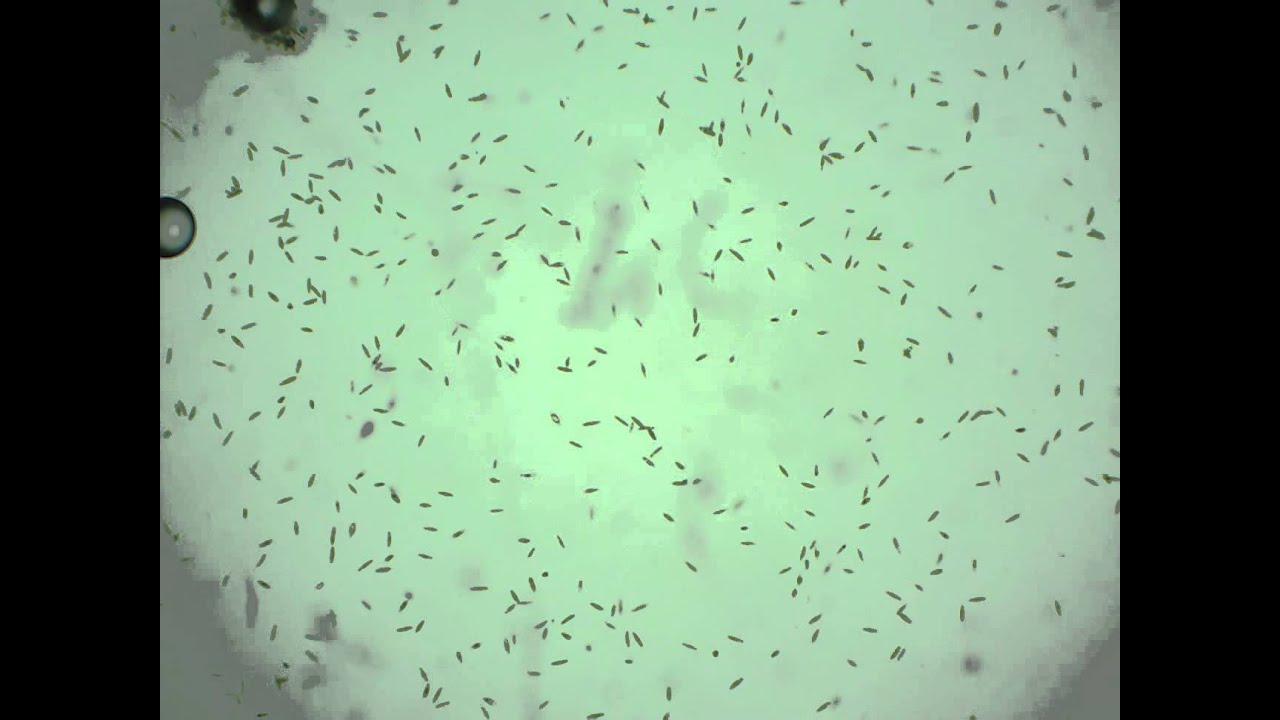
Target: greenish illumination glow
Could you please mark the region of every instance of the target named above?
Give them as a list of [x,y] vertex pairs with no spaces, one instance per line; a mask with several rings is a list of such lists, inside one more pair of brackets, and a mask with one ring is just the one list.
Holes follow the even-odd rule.
[[[160,263],[160,477],[164,520],[197,577],[220,584],[219,615],[253,682],[289,696],[315,718],[716,719],[862,718],[905,720],[1026,717],[1069,679],[1119,617],[1119,72],[1095,52],[1096,10],[945,2],[723,2],[718,10],[589,2],[323,2],[304,51],[254,64],[225,58],[195,108],[167,110],[163,194],[181,195],[201,228],[188,252]],[[227,677],[226,717],[254,717],[262,708],[233,699],[241,678]]]

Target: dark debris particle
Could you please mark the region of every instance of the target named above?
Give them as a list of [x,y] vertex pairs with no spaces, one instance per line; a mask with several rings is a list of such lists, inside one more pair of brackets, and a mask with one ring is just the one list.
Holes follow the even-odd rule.
[[360,438],[366,438],[373,434],[374,430],[374,423],[371,421],[366,421],[362,426],[360,432]]
[[259,0],[233,0],[231,8],[233,15],[249,30],[263,34],[270,34],[285,28],[293,19],[297,8],[295,0],[270,0],[266,3]]

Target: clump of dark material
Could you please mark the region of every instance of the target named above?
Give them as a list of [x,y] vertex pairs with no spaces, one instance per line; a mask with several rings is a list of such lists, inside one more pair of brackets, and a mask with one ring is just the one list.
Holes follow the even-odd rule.
[[231,0],[231,10],[234,17],[250,31],[265,34],[277,32],[290,24],[296,11],[296,0]]

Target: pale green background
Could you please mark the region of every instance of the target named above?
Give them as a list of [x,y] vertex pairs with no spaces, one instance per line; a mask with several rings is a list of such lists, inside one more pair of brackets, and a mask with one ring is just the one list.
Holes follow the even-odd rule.
[[[248,717],[298,701],[310,717],[421,717],[421,666],[453,704],[433,717],[476,717],[485,696],[494,717],[519,717],[545,699],[544,717],[797,717],[838,694],[843,702],[820,718],[1035,717],[1107,637],[1119,638],[1119,484],[1087,485],[1119,470],[1119,242],[1118,25],[1084,7],[1065,20],[1030,4],[997,11],[985,3],[729,4],[690,23],[687,6],[649,27],[601,5],[344,3],[302,57],[252,66],[230,57],[197,100],[162,99],[162,116],[184,139],[162,134],[161,193],[185,192],[202,228],[194,250],[161,268],[161,514],[182,540],[162,549],[162,717]],[[223,29],[170,31],[162,3],[162,84],[168,56],[200,64],[196,42]],[[813,540],[832,573],[809,572],[797,600],[779,571]],[[316,614],[336,609],[341,640],[320,646],[302,639]],[[227,633],[199,619],[198,588],[164,568],[175,551]],[[245,576],[266,580],[255,629],[245,630]],[[589,604],[622,601],[651,607],[607,626]],[[731,82],[737,43],[756,55],[746,84]],[[613,414],[656,425],[659,441],[618,426]],[[723,117],[728,125],[723,149],[695,129]],[[818,140],[848,158],[818,172]],[[1008,414],[957,424],[960,413],[998,406]],[[560,286],[541,255],[570,269],[574,288]],[[902,624],[885,589],[905,596],[913,624]],[[325,197],[325,216],[290,198],[290,192]],[[544,205],[581,228],[582,242],[539,210]],[[205,627],[204,662],[182,648]],[[493,355],[522,360],[520,376],[495,368]],[[506,615],[509,587],[535,603]],[[276,145],[301,155],[281,178]],[[606,233],[607,208],[620,203],[622,231]],[[378,352],[395,373],[376,372],[360,347]],[[322,665],[327,684],[303,692],[301,682]],[[960,671],[969,651],[985,661],[977,677]],[[338,563],[327,564],[329,527],[338,527]],[[328,302],[286,311],[308,299],[308,278]],[[1085,237],[1087,208],[1108,240]],[[1028,66],[1003,81],[998,68],[1024,58]],[[625,629],[641,633],[645,649],[623,646]],[[290,206],[293,229],[266,222]],[[1064,130],[1041,107],[1056,106],[1070,122]],[[942,176],[962,163],[976,166],[943,185]],[[1039,446],[1060,428],[1064,435],[1041,458]],[[674,489],[671,481],[697,476],[703,486]],[[378,430],[359,442],[359,425],[371,418]],[[600,261],[608,269],[594,286],[588,268]],[[394,611],[407,589],[416,594],[405,613]],[[909,648],[901,663],[886,658],[896,644]],[[394,632],[424,618],[422,634]],[[394,572],[373,574],[392,551]],[[776,107],[794,136],[770,122]],[[395,61],[398,35],[412,56]],[[247,683],[242,705],[225,696]],[[639,459],[661,445],[653,469]],[[531,629],[551,619],[548,641]],[[350,156],[355,170],[325,167]],[[705,62],[713,81],[692,81]],[[941,551],[946,573],[929,577]],[[757,115],[771,87],[769,118]],[[877,72],[869,84],[853,62]],[[921,341],[908,361],[906,336]],[[703,325],[692,339],[692,306]],[[233,175],[244,191],[227,199]],[[554,370],[569,355],[574,374]]]

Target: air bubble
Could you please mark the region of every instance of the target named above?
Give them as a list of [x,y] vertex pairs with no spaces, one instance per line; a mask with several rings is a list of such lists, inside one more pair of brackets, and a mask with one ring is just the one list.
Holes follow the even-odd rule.
[[195,218],[188,206],[180,200],[164,195],[160,200],[160,258],[176,258],[186,251],[194,241],[196,230]]

